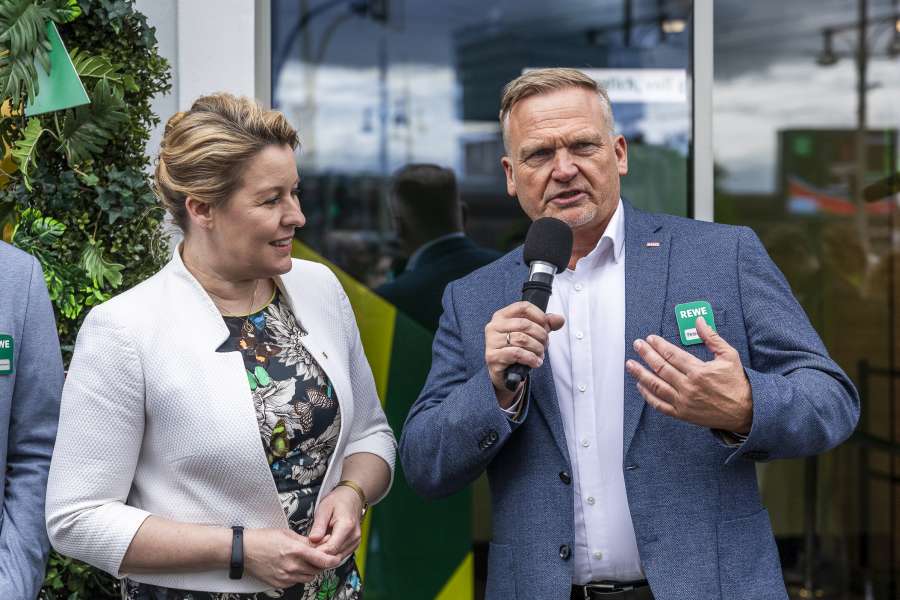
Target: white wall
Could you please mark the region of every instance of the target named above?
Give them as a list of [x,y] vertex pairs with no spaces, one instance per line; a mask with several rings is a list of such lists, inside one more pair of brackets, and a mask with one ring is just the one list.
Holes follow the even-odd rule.
[[161,119],[148,144],[147,152],[152,158],[157,152],[166,120],[178,110],[187,110],[198,96],[212,92],[223,91],[256,98],[266,105],[270,105],[270,29],[268,0],[136,0],[136,8],[147,16],[149,24],[156,28],[160,54],[169,60],[172,70],[172,89],[169,94],[153,98],[153,110]]
[[154,157],[158,151],[162,134],[166,120],[178,110],[178,89],[177,62],[178,50],[177,37],[176,0],[136,0],[135,8],[147,16],[148,23],[155,28],[159,51],[160,55],[168,60],[172,68],[171,91],[165,95],[158,95],[154,97],[151,106],[154,113],[161,118],[160,122],[152,132],[147,148],[147,156]]

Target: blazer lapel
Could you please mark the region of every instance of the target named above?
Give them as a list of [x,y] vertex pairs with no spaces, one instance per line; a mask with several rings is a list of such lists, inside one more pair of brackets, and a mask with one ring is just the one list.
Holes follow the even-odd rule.
[[[635,209],[627,202],[623,201],[625,214],[625,358],[640,361],[640,357],[633,349],[633,341],[661,331],[666,296],[671,235],[654,216]],[[627,454],[641,417],[645,402],[636,387],[636,382],[623,368],[624,388],[624,411],[623,456]]]
[[[286,284],[284,276],[275,277],[275,282],[288,306],[291,310],[297,323],[306,333],[302,339],[303,345],[313,358],[325,372],[329,379],[336,385],[333,371],[330,367],[326,348],[330,347],[324,341],[315,322],[309,322],[303,317],[308,317],[311,307],[303,311],[299,310],[298,301],[302,306],[302,299],[291,294]],[[337,392],[343,392],[340,388]],[[340,400],[340,393],[337,398]]]
[[175,276],[181,291],[178,296],[183,305],[179,307],[179,314],[190,328],[192,336],[197,340],[201,340],[204,345],[208,344],[215,351],[228,339],[229,331],[219,311],[203,287],[184,265],[180,254],[181,244],[175,249],[172,259],[165,268],[170,269]]
[[[531,371],[530,379],[531,393],[532,400],[547,422],[553,438],[562,456],[569,460],[568,450],[551,368],[548,349],[543,365],[539,368]],[[506,278],[504,307],[520,300],[522,285],[528,276],[528,267],[523,263],[521,247],[517,252],[517,258],[515,268],[506,271]]]
[[[332,359],[337,355],[333,343],[321,330],[321,325],[315,317],[316,306],[315,301],[306,301],[296,293],[300,288],[296,285],[297,281],[288,274],[274,278],[276,285],[280,291],[283,299],[291,310],[297,323],[307,333],[302,338],[302,344],[323,371],[333,386],[342,415],[342,419],[349,423],[351,419],[352,402],[348,401],[352,394],[346,370],[342,370]],[[341,427],[339,434],[339,443],[348,433],[348,427]]]
[[288,526],[259,436],[259,430],[252,393],[247,383],[242,357],[239,352],[216,352],[229,337],[229,331],[221,314],[205,290],[185,266],[181,258],[179,246],[165,269],[169,269],[177,286],[174,297],[178,304],[173,309],[177,322],[173,323],[174,330],[189,332],[191,340],[203,351],[202,355],[209,351],[210,355],[205,364],[217,374],[205,391],[211,409],[228,415],[231,428],[228,434],[237,447],[252,448],[256,463],[253,472],[246,475],[261,483],[260,490],[270,489],[271,493],[261,492],[259,497],[254,499],[261,514],[267,514],[284,527]]

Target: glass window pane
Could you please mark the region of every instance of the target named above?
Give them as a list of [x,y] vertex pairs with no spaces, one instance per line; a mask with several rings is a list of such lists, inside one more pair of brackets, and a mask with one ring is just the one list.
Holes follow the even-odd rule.
[[770,511],[789,588],[798,597],[897,598],[898,560],[898,472],[890,457],[898,455],[897,401],[897,262],[896,185],[890,189],[898,170],[897,133],[900,122],[900,34],[896,1],[888,0],[798,0],[793,2],[724,0],[715,4],[715,83],[714,92],[715,220],[754,227],[786,277],[831,354],[859,386],[864,401],[859,429],[850,442],[815,460],[766,463],[759,470],[763,498]]

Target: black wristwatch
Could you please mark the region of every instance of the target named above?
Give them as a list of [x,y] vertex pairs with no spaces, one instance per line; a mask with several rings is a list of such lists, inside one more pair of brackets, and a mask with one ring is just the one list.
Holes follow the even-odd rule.
[[243,526],[231,526],[233,532],[232,543],[231,556],[229,574],[229,578],[233,580],[241,579],[243,575],[244,567],[243,538]]

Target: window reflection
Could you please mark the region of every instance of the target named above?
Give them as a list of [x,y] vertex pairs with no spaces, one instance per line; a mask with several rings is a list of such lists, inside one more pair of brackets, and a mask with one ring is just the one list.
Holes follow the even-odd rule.
[[[818,459],[770,463],[758,469],[762,493],[771,514],[789,589],[794,597],[890,599],[897,598],[900,498],[897,493],[898,439],[896,410],[897,348],[896,298],[897,252],[896,195],[885,182],[898,171],[897,132],[900,122],[900,73],[895,51],[897,3],[890,0],[755,2],[723,1],[715,4],[714,152],[716,164],[715,220],[751,226],[758,232],[833,356],[856,382],[863,398],[861,423],[851,442]],[[866,52],[858,53],[861,38]]]
[[[452,169],[458,177],[461,199],[469,209],[468,232],[478,244],[506,252],[522,241],[527,224],[514,199],[508,198],[499,159],[503,151],[497,115],[502,86],[527,68],[562,65],[626,74],[615,79],[624,85],[612,93],[618,129],[628,137],[634,169],[659,175],[653,178],[625,178],[623,193],[637,205],[678,214],[688,214],[688,158],[691,135],[689,93],[690,3],[679,0],[660,3],[655,0],[537,2],[477,2],[470,0],[442,3],[411,0],[389,3],[385,22],[351,8],[366,2],[273,2],[273,103],[298,125],[302,139],[301,163],[305,208],[310,221],[301,238],[369,285],[378,284],[378,260],[358,254],[391,253],[393,238],[387,195],[390,174],[408,163],[432,163]],[[655,86],[672,86],[672,72],[682,89],[645,96]],[[641,74],[645,80],[644,96],[627,93]],[[649,76],[651,68],[662,75]]]

